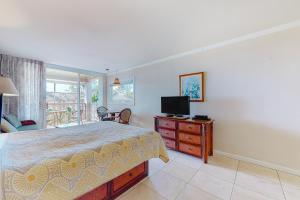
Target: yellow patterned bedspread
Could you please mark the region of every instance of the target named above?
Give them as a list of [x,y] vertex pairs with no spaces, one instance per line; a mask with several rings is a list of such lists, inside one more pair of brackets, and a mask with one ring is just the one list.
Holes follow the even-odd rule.
[[0,135],[1,169],[1,181],[0,198],[4,200],[67,200],[76,198],[89,191],[118,176],[139,164],[154,157],[160,157],[163,161],[168,162],[168,157],[164,144],[159,134],[151,130],[110,122],[98,122],[100,123],[65,128],[51,129]]

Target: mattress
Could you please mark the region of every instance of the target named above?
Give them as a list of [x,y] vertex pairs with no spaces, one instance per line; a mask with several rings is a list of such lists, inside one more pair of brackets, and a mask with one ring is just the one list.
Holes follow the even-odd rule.
[[0,197],[4,200],[63,200],[74,199],[111,180],[143,162],[152,158],[159,157],[165,162],[169,161],[165,146],[160,135],[152,130],[111,122],[101,122],[92,124],[71,127],[20,132],[11,134],[0,134],[0,153],[1,157],[0,164]]

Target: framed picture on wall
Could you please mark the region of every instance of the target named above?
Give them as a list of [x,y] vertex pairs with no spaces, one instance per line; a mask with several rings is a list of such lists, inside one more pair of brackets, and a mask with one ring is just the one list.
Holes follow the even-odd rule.
[[110,105],[129,106],[134,106],[134,92],[135,94],[134,87],[134,79],[131,79],[126,81],[122,80],[120,85],[116,85],[118,86],[112,84],[110,85],[109,98],[109,103]]
[[180,82],[180,95],[183,96],[190,96],[191,103],[192,102],[204,102],[204,72],[197,72],[199,73],[184,74],[179,76]]

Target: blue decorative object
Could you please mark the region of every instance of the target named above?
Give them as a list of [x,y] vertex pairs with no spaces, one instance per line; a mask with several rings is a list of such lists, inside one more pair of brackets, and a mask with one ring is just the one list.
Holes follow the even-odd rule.
[[204,88],[203,90],[204,84],[204,74],[203,72],[199,72],[197,73],[196,73],[180,75],[180,95],[183,96],[190,96],[191,101],[194,102],[203,102],[204,100]]

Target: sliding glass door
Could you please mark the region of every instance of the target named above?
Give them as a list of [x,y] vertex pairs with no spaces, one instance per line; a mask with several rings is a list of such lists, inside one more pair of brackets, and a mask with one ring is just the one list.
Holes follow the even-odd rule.
[[103,103],[103,78],[98,76],[95,76],[80,74],[80,99],[81,119],[81,123],[83,124],[98,121],[97,112],[97,107],[101,106]]
[[82,119],[85,119],[81,122],[83,123],[88,123],[98,121],[97,110],[98,107],[103,105],[103,79],[104,78],[95,76],[87,75],[82,75],[81,73],[80,78],[80,92],[81,96],[80,101],[81,106],[85,106],[88,112],[83,112],[82,115]]
[[97,121],[97,117],[96,110],[98,106],[102,105],[103,101],[103,86],[102,77],[99,77],[81,74],[54,69],[47,69],[47,128],[58,127],[63,127],[94,122]]

